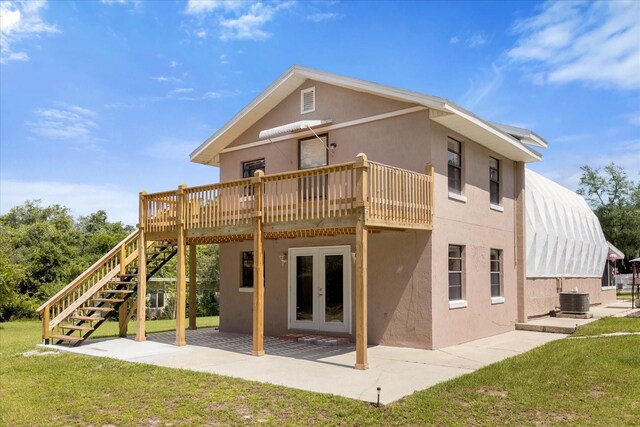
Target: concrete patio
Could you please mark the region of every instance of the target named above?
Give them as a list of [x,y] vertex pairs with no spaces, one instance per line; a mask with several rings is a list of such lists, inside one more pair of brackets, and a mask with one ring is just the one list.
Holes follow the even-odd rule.
[[369,369],[365,371],[354,370],[355,346],[349,345],[331,347],[299,343],[272,337],[265,337],[265,357],[254,357],[250,355],[252,347],[251,336],[218,332],[214,329],[187,330],[187,346],[179,347],[174,346],[175,332],[149,334],[146,342],[137,342],[126,338],[90,340],[81,346],[73,348],[56,345],[41,345],[40,348],[52,349],[90,356],[107,357],[130,362],[151,364],[165,367],[187,369],[285,386],[309,391],[328,393],[375,403],[377,396],[376,387],[381,387],[380,403],[387,404],[414,392],[461,375],[467,374],[487,365],[524,352],[553,340],[561,339],[565,335],[518,331],[514,331],[434,351],[381,346],[369,346]]

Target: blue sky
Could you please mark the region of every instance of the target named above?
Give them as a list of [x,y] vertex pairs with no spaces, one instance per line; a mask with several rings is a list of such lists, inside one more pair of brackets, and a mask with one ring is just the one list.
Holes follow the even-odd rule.
[[28,199],[41,198],[46,203],[64,203],[80,216],[104,208],[112,219],[136,224],[138,190],[150,192],[218,181],[218,169],[190,163],[187,155],[289,67],[297,64],[448,98],[486,119],[531,128],[550,142],[542,162],[530,167],[575,190],[582,164],[601,166],[615,160],[637,180],[640,168],[640,2],[573,3],[501,2],[317,2],[115,1],[47,2],[1,1],[0,128],[0,207],[2,212]]

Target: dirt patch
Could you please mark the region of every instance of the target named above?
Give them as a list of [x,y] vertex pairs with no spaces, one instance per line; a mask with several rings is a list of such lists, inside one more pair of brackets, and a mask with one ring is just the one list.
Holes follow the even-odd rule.
[[626,317],[631,318],[640,318],[640,311],[636,311],[636,312],[631,313],[626,316]]
[[590,391],[589,395],[594,398],[598,398],[604,395],[605,393],[601,390],[597,389],[593,389],[595,390]]
[[477,393],[489,396],[506,398],[508,394],[506,391],[497,390],[480,388],[481,389],[476,390]]

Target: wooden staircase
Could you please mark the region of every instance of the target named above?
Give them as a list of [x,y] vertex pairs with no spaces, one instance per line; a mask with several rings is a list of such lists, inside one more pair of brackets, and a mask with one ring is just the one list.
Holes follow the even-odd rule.
[[[45,343],[66,344],[74,347],[86,339],[107,320],[117,315],[127,317],[120,324],[125,326],[135,313],[135,305],[130,303],[137,297],[138,259],[139,230],[126,238],[77,278],[36,310],[43,315],[43,339]],[[154,241],[146,244],[146,279],[152,278],[177,252],[176,244],[170,241]]]

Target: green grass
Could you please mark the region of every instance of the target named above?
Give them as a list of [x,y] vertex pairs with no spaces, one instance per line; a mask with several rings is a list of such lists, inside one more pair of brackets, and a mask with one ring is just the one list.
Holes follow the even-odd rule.
[[[637,357],[640,340],[639,336],[554,341],[531,351],[409,396],[389,406],[378,408],[355,400],[202,373],[67,354],[25,357],[22,353],[32,349],[40,340],[39,322],[12,322],[0,325],[0,425],[17,426],[46,425],[238,425],[255,424],[278,425],[489,425],[582,425],[604,426],[637,425],[640,408],[640,370]],[[592,323],[594,330],[628,330],[638,323],[610,319]],[[172,325],[160,322],[147,322],[148,330],[164,330]]]
[[576,336],[589,336],[605,334],[617,332],[640,332],[640,318],[616,317],[607,317],[594,322],[590,323],[580,327],[573,335]]

